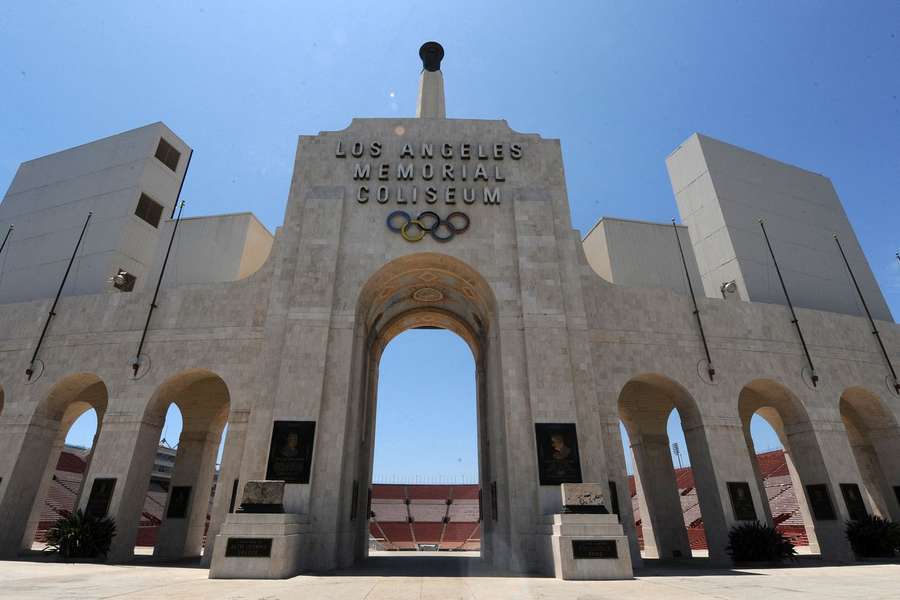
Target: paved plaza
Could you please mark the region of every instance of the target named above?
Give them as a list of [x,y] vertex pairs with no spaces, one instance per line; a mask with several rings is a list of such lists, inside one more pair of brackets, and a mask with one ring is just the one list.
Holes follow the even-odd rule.
[[638,571],[633,581],[577,582],[543,578],[505,577],[490,573],[476,557],[374,557],[355,569],[322,575],[305,575],[278,581],[234,580],[209,580],[207,569],[188,566],[130,566],[95,564],[65,564],[0,560],[0,598],[85,600],[102,598],[183,599],[274,600],[300,598],[304,600],[535,599],[585,600],[623,598],[634,600],[649,598],[671,600],[705,598],[728,599],[772,598],[869,599],[897,599],[900,586],[900,564],[874,564],[847,566],[799,566],[795,568],[727,570],[680,567],[652,567]]

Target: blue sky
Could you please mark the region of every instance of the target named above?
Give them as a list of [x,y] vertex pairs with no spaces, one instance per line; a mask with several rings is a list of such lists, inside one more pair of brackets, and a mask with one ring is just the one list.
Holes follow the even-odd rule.
[[[663,158],[695,130],[831,177],[895,316],[900,314],[900,276],[897,195],[900,182],[900,2],[725,1],[667,2],[380,2],[24,2],[0,4],[0,107],[0,187],[7,187],[19,162],[162,119],[196,150],[183,194],[187,216],[253,210],[272,231],[283,219],[297,135],[344,128],[353,116],[413,116],[421,43],[432,38],[443,43],[448,116],[507,119],[514,129],[561,139],[574,226],[584,232],[602,215],[663,221],[677,214]],[[412,364],[418,350],[412,336],[397,339],[388,352],[407,356],[395,364]],[[461,399],[467,392],[465,376],[444,381]],[[456,363],[455,346],[446,343],[435,360]],[[455,473],[453,462],[435,462],[434,474]],[[398,473],[400,466],[388,464],[379,472]]]

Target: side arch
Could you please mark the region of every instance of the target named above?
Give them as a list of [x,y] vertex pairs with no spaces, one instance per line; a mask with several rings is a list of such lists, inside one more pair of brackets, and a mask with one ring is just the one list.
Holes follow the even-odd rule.
[[900,425],[882,398],[867,388],[856,386],[845,389],[839,400],[839,411],[871,505],[878,516],[900,522]]
[[682,422],[708,546],[711,558],[724,560],[727,541],[727,531],[704,423],[697,402],[683,386],[670,377],[657,373],[643,373],[633,377],[623,386],[618,399],[619,414],[628,434],[634,459],[636,490],[640,507],[645,553],[648,558],[675,558],[691,556],[690,540],[685,526],[681,499],[672,461],[667,425],[672,411],[677,410]]

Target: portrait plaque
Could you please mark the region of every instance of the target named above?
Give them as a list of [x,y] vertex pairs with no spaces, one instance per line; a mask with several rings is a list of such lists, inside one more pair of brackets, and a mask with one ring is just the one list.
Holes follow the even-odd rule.
[[493,481],[491,484],[491,516],[493,521],[497,521],[499,513],[498,506],[497,481]]
[[166,514],[166,518],[172,518],[181,519],[186,518],[191,494],[191,486],[172,486],[170,494],[169,504]]
[[234,513],[234,510],[236,501],[236,497],[238,489],[239,481],[238,479],[234,479],[231,494],[229,505],[229,513]]
[[272,538],[233,538],[228,538],[225,555],[227,557],[264,558],[271,556]]
[[315,428],[315,421],[274,421],[266,476],[266,480],[280,480],[286,483],[309,483]]
[[900,486],[893,486],[893,490],[898,503],[899,505],[900,503]]
[[806,486],[810,507],[816,520],[833,520],[837,519],[834,509],[826,484],[811,484]]
[[756,521],[757,517],[750,490],[749,482],[727,482],[727,486],[732,506],[735,519],[745,521]]
[[617,486],[615,481],[609,479],[608,483],[610,494],[611,512],[617,515],[619,522],[621,522],[621,517],[620,512],[619,501],[617,491]]
[[571,423],[536,423],[535,427],[540,485],[558,485],[564,483],[582,483],[582,478],[576,433],[575,424]]
[[88,501],[85,508],[85,514],[101,518],[107,515],[116,482],[116,478],[97,478],[93,482]]
[[618,558],[616,540],[572,540],[573,556],[576,559],[613,559]]
[[352,486],[352,490],[350,512],[350,519],[355,520],[357,516],[358,507],[359,485],[358,480],[354,480]]
[[868,514],[858,485],[853,483],[842,483],[839,486],[851,520],[862,520],[866,518]]

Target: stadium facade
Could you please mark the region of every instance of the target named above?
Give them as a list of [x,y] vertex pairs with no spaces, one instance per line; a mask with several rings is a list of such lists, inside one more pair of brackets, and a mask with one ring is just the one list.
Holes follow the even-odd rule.
[[[843,522],[863,511],[900,519],[900,399],[892,366],[899,361],[900,335],[829,179],[696,134],[666,159],[684,228],[605,219],[582,240],[572,227],[560,142],[514,131],[502,120],[445,119],[443,79],[433,61],[422,71],[417,118],[354,118],[347,129],[299,138],[284,223],[272,236],[249,214],[173,220],[192,149],[161,122],[22,164],[0,207],[0,236],[15,224],[0,258],[0,554],[12,557],[34,538],[32,513],[45,493],[70,424],[86,409],[97,409],[98,426],[78,504],[118,522],[110,561],[131,559],[166,409],[176,402],[185,420],[155,553],[168,559],[200,555],[218,442],[228,426],[204,559],[214,576],[250,575],[225,550],[234,537],[279,539],[277,576],[349,566],[367,555],[378,364],[385,345],[407,328],[438,327],[457,333],[470,347],[476,362],[482,558],[499,568],[520,572],[554,572],[553,516],[562,513],[560,482],[602,483],[628,537],[632,563],[641,561],[618,422],[626,424],[634,457],[645,557],[691,556],[665,428],[674,407],[681,415],[711,560],[725,561],[728,530],[744,520],[773,521],[748,429],[754,413],[770,422],[782,440],[809,542],[825,559],[852,560]],[[283,512],[262,517],[237,511],[245,481],[284,480]],[[794,303],[788,307],[779,279],[783,279]],[[767,226],[770,254],[758,218]]]

